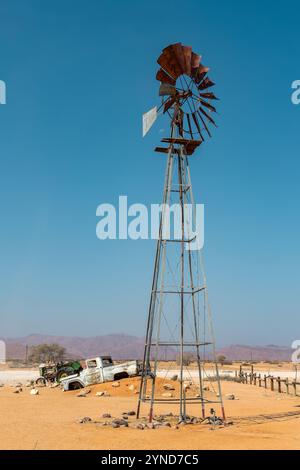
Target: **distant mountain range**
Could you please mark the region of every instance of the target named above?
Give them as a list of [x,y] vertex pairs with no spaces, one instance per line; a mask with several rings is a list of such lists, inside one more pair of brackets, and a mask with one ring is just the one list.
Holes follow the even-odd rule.
[[[55,336],[34,334],[25,337],[17,338],[2,338],[6,343],[8,359],[25,359],[26,355],[26,346],[32,346],[44,343],[57,343],[66,348],[67,353],[69,357],[80,358],[86,358],[101,355],[110,355],[115,359],[141,359],[143,355],[144,339],[140,337],[118,334],[90,337],[79,337]],[[291,348],[272,345],[264,346],[231,345],[231,346],[220,348],[217,353],[223,355],[229,360],[243,360],[264,361],[268,360],[273,361],[290,361],[292,352]],[[175,358],[176,352],[169,351],[168,359]]]

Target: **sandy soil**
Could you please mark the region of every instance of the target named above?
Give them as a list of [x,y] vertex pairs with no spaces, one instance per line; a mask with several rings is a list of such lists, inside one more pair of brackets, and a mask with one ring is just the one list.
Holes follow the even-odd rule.
[[[223,394],[234,393],[238,399],[232,401],[224,399],[228,419],[233,421],[233,425],[214,429],[209,425],[200,424],[183,426],[178,429],[150,429],[140,430],[129,428],[120,428],[102,427],[96,423],[79,424],[78,419],[87,415],[96,421],[101,422],[103,413],[109,413],[114,417],[121,417],[122,412],[136,409],[137,399],[138,378],[121,380],[119,389],[108,383],[90,387],[91,391],[84,399],[77,397],[78,391],[64,392],[59,389],[41,388],[38,396],[30,396],[30,389],[26,388],[19,394],[13,393],[14,388],[6,386],[0,388],[1,425],[0,432],[0,449],[7,449],[183,449],[298,449],[300,445],[300,398],[268,391],[258,387],[228,382],[223,382]],[[156,405],[155,413],[177,412],[177,405]],[[188,412],[196,416],[201,415],[197,405],[190,405]],[[110,397],[96,397],[96,391],[109,391]],[[144,405],[141,413],[146,416],[148,408]],[[163,381],[160,379],[159,390],[163,392]],[[135,385],[135,390],[130,390],[129,384]],[[214,394],[211,389],[208,393],[212,398]],[[129,421],[134,421],[136,417],[129,417]],[[178,383],[173,393],[177,393]]]

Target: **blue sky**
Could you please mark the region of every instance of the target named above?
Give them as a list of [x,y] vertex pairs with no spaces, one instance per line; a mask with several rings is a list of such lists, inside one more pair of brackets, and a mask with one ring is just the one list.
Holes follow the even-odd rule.
[[145,140],[141,135],[141,115],[158,102],[158,84],[155,79],[156,60],[162,48],[175,41],[190,45],[203,56],[203,62],[211,67],[211,77],[217,84],[215,91],[221,100],[218,104],[218,129],[191,160],[193,184],[197,201],[205,204],[205,258],[209,289],[218,344],[240,343],[257,344],[289,344],[300,336],[299,307],[299,232],[299,137],[300,107],[291,104],[291,82],[300,78],[299,50],[300,36],[297,1],[150,1],[33,1],[2,0],[0,6],[0,78],[7,84],[7,104],[0,107],[0,208],[1,212],[0,251],[0,292],[1,336],[16,336],[37,333],[69,335],[97,335],[113,333],[144,335],[155,245],[155,241],[99,241],[95,236],[97,206],[103,202],[117,203],[119,195],[126,194],[130,203],[160,203],[166,159],[152,150],[162,137],[161,128],[167,129],[165,121],[157,122]]

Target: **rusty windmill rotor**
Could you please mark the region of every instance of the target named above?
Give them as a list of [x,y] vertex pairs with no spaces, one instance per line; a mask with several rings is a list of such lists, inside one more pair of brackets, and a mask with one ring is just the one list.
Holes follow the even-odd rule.
[[207,90],[215,85],[207,76],[209,68],[201,64],[201,56],[193,52],[191,47],[182,45],[179,42],[164,49],[157,62],[161,66],[156,75],[156,79],[161,82],[159,95],[164,96],[168,96],[163,105],[163,113],[169,112],[170,108],[177,103],[180,110],[180,115],[178,121],[179,133],[182,137],[187,136],[191,139],[197,138],[201,143],[204,139],[206,133],[211,138],[211,133],[209,129],[209,124],[217,125],[210,114],[217,111],[210,101],[219,99],[212,92]]
[[[189,158],[202,143],[207,136],[211,137],[211,126],[216,126],[213,116],[217,109],[212,104],[217,98],[210,89],[214,84],[207,75],[209,68],[201,64],[201,56],[192,51],[191,47],[178,43],[167,46],[162,52],[157,61],[160,66],[155,78],[160,82],[159,94],[162,98],[162,103],[159,109],[155,107],[143,116],[143,134],[146,134],[156,119],[158,111],[170,118],[170,137],[163,138],[162,143],[168,145],[156,147],[154,151],[167,154],[167,162],[156,252],[150,299],[137,415],[140,415],[142,403],[150,406],[149,421],[153,420],[155,403],[172,404],[179,404],[179,421],[188,422],[187,406],[200,405],[202,418],[207,417],[207,407],[215,415],[212,405],[219,403],[223,419],[225,418],[218,367],[216,357],[214,336],[201,248],[197,231],[193,231],[197,211],[193,196]],[[161,370],[158,363],[163,359],[173,360],[177,356],[179,383],[179,396],[174,393],[162,393],[157,383],[157,377],[167,381],[171,372],[167,370]],[[177,214],[180,227],[172,237],[170,233],[170,207],[179,207]],[[190,371],[186,358],[193,356],[197,367]],[[204,386],[207,381],[212,382],[210,387]],[[209,360],[209,370],[205,367]],[[213,381],[217,384],[216,390]]]

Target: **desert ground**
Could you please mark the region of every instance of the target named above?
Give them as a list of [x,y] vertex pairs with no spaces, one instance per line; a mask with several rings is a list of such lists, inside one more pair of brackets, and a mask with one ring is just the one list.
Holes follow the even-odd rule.
[[[101,415],[109,413],[112,418],[122,418],[122,413],[136,410],[138,395],[139,378],[122,379],[117,388],[111,383],[95,385],[88,388],[90,392],[84,397],[78,397],[79,391],[64,392],[59,388],[39,387],[39,395],[30,395],[30,387],[22,387],[21,393],[14,393],[15,387],[11,384],[7,383],[0,387],[0,402],[1,416],[0,449],[152,449],[156,450],[163,449],[300,449],[300,397],[272,392],[259,387],[221,380],[228,426],[213,426],[209,424],[196,424],[177,426],[175,418],[170,418],[172,426],[153,429],[136,429],[137,420],[135,416],[128,416],[129,427],[112,428],[110,425],[102,426],[106,419]],[[157,404],[154,411],[156,415],[169,413],[178,414],[178,405]],[[187,410],[189,415],[201,416],[199,405],[190,405]],[[164,384],[171,383],[169,379],[158,378],[158,388],[161,395],[164,391]],[[207,392],[207,399],[215,397],[217,384],[213,383]],[[146,404],[142,406],[142,416],[147,419],[148,408]],[[176,385],[173,394],[177,397],[179,386],[178,382],[171,382]],[[84,417],[88,417],[92,420],[83,424],[79,422]],[[226,399],[226,394],[234,394],[235,400]],[[99,396],[99,392],[104,391],[110,396]],[[191,386],[190,397],[195,392]]]

